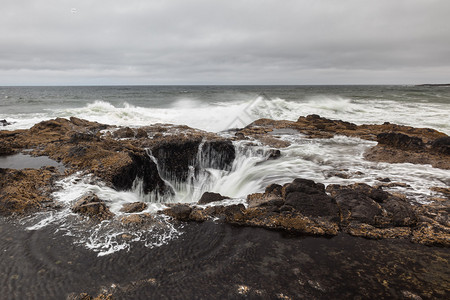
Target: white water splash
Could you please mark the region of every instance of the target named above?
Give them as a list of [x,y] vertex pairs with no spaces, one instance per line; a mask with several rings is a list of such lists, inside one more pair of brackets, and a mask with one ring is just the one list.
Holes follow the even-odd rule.
[[106,124],[135,127],[158,123],[167,123],[179,125],[184,125],[208,131],[217,132],[231,128],[242,127],[260,118],[295,121],[301,116],[312,114],[318,114],[324,117],[334,119],[340,119],[358,124],[378,124],[387,122],[418,127],[430,127],[450,134],[450,108],[449,103],[409,102],[380,99],[351,99],[338,96],[329,96],[321,95],[295,101],[288,101],[277,97],[271,98],[261,96],[244,101],[231,99],[227,102],[203,102],[193,99],[187,99],[176,101],[169,108],[147,107],[138,106],[125,102],[121,105],[114,105],[106,101],[98,100],[81,107],[69,108],[47,108],[42,112],[23,114],[11,114],[6,117],[13,124],[4,129],[8,130],[29,128],[40,121],[58,117],[68,118],[73,116]]

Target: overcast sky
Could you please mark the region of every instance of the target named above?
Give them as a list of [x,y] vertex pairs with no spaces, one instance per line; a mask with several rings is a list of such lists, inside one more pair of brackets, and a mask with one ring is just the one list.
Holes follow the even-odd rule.
[[267,0],[110,0],[106,1],[82,0],[2,0],[0,24],[0,85],[70,85],[157,84],[385,84],[450,83],[450,0]]

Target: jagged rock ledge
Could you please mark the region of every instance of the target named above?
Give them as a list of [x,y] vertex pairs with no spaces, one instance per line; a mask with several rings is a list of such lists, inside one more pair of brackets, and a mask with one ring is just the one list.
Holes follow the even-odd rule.
[[251,226],[281,230],[293,233],[321,236],[334,236],[343,231],[351,235],[374,239],[391,238],[406,238],[413,242],[428,245],[450,246],[450,233],[449,204],[412,206],[402,197],[388,193],[380,188],[375,188],[363,183],[358,183],[346,186],[336,185],[330,185],[325,189],[324,185],[310,180],[298,178],[292,182],[283,185],[273,184],[268,186],[264,193],[249,194],[247,198],[248,205],[247,209],[243,204],[223,206],[218,203],[214,206],[203,207],[198,205],[176,204],[160,212],[180,221],[190,221],[201,222],[211,219],[218,219],[230,224],[244,226]]

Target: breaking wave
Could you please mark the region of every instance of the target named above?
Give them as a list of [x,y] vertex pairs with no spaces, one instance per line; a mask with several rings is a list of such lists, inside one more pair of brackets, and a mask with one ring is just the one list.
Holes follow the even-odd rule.
[[378,124],[384,122],[388,122],[419,127],[429,127],[449,133],[450,129],[450,117],[446,103],[411,102],[407,103],[391,100],[369,99],[352,99],[336,96],[316,96],[296,101],[289,101],[279,98],[270,98],[264,95],[246,101],[208,102],[187,98],[172,102],[168,107],[150,107],[136,106],[131,103],[114,104],[100,99],[86,104],[82,107],[45,109],[44,112],[24,114],[13,114],[8,117],[8,121],[14,122],[7,129],[15,129],[28,128],[40,121],[52,118],[61,117],[67,118],[73,116],[106,124],[135,127],[158,123],[167,123],[188,126],[208,131],[217,132],[233,128],[241,128],[258,119],[265,118],[296,121],[299,116],[305,116],[311,114],[318,114],[324,117],[334,119],[340,119],[360,124],[366,123]]

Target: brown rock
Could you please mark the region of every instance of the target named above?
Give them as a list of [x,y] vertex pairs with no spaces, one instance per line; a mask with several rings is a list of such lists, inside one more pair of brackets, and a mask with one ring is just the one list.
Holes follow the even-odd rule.
[[450,155],[450,137],[446,136],[448,137],[442,137],[434,140],[431,144],[431,148],[434,152],[446,155]]
[[412,232],[411,228],[407,227],[401,227],[379,228],[375,227],[368,224],[360,223],[362,224],[357,224],[353,223],[346,228],[348,233],[354,236],[357,236],[374,239],[393,238],[409,238]]
[[32,211],[43,209],[52,204],[53,202],[50,197],[53,182],[58,178],[58,171],[53,167],[46,167],[38,170],[34,169],[17,170],[9,169],[0,169],[0,213],[6,215],[17,214],[21,214]]
[[145,226],[153,225],[156,221],[152,215],[148,213],[143,213],[145,214],[133,214],[125,216],[120,219],[120,222],[124,225],[130,227],[134,227],[142,229]]
[[259,193],[249,194],[247,197],[247,202],[249,205],[249,207],[266,206],[270,206],[274,205],[278,207],[282,206],[284,204],[284,200],[282,197],[282,186],[277,184],[272,184],[267,186],[264,193]]
[[173,206],[166,209],[161,212],[177,220],[184,221],[189,221],[190,219],[190,214],[192,210],[192,209],[189,205],[183,204],[177,204]]
[[198,204],[202,205],[203,204],[208,204],[208,203],[221,201],[227,199],[229,199],[229,197],[223,196],[218,193],[210,192],[205,192],[202,196],[198,202]]
[[0,156],[4,156],[14,154],[15,151],[14,150],[11,146],[11,145],[5,143],[1,143],[3,144],[0,144]]
[[124,204],[120,210],[122,212],[129,213],[133,213],[140,212],[146,209],[148,206],[146,203],[142,202],[135,202],[131,203],[128,203]]
[[127,127],[123,128],[121,128],[117,130],[113,133],[114,137],[119,138],[133,138],[135,137],[135,133],[134,132],[131,128]]
[[430,188],[430,190],[443,194],[448,198],[450,198],[450,188],[438,187],[434,187]]
[[438,245],[448,247],[450,246],[450,228],[441,225],[437,223],[433,223],[423,222],[413,230],[411,240],[416,243],[427,245]]
[[392,132],[387,133],[381,133],[377,135],[377,140],[379,144],[388,146],[405,150],[424,150],[425,146],[421,138],[417,137],[412,137],[402,133]]
[[272,229],[277,229],[292,232],[315,235],[321,235],[319,236],[327,235],[329,236],[338,234],[339,228],[337,222],[331,222],[326,220],[307,217],[300,213],[294,212],[275,213],[265,208],[258,207],[256,208],[250,208],[244,211],[242,216],[238,219],[231,223],[249,226],[253,226]]
[[138,128],[136,135],[136,138],[148,138],[148,133],[142,128]]
[[81,215],[86,216],[93,220],[100,221],[111,219],[115,216],[108,208],[105,203],[101,200],[95,194],[91,194],[84,197],[76,202],[72,208],[72,211]]
[[419,152],[413,151],[407,151],[390,147],[385,147],[381,145],[378,145],[364,152],[364,158],[370,161],[379,161],[391,163],[402,163],[425,164],[430,164],[434,167],[444,169],[450,169],[450,156],[445,156],[436,154],[432,152],[427,152],[423,151]]

